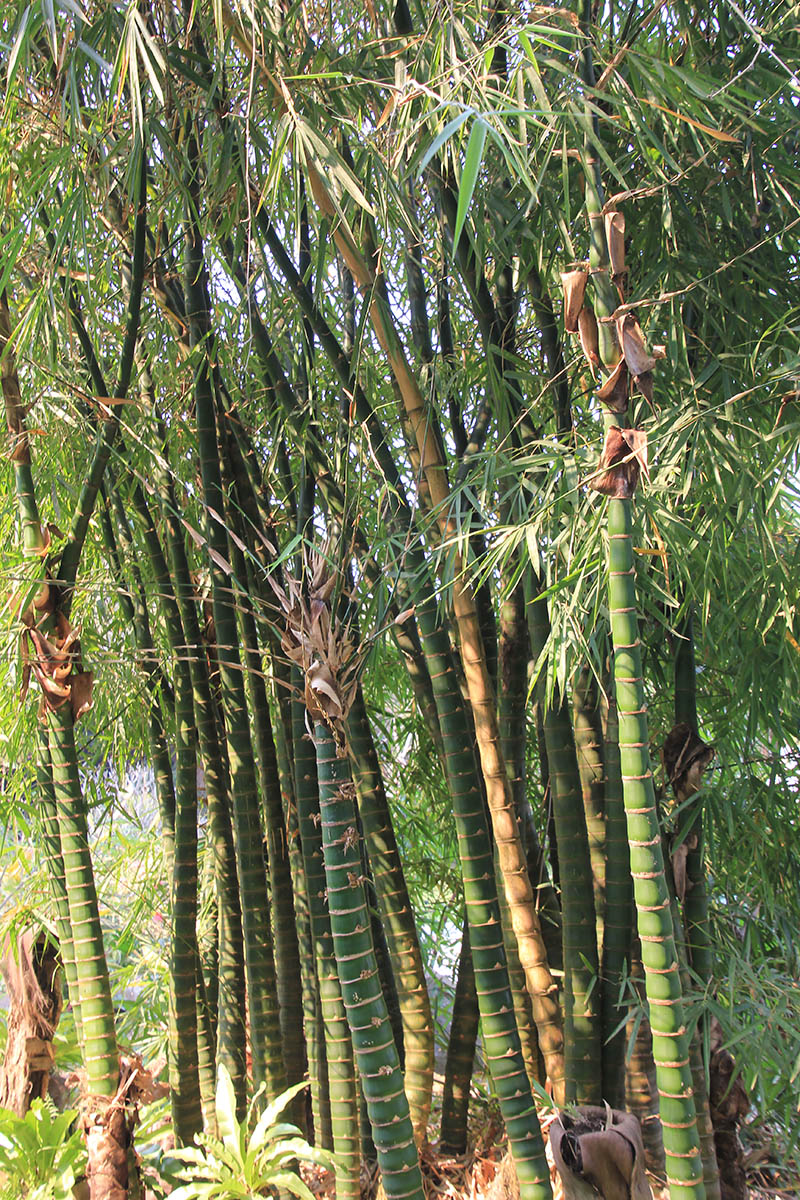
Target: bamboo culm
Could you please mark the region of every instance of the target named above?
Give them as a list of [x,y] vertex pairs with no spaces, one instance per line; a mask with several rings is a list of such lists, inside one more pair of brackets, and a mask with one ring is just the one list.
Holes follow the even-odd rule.
[[423,1200],[422,1178],[400,1063],[381,987],[363,881],[355,805],[355,791],[347,760],[325,723],[316,722],[314,728],[319,784],[321,825],[330,921],[338,972],[361,1083],[365,1098],[384,1189],[389,1200]]
[[614,680],[619,719],[619,739],[621,770],[637,919],[649,1006],[667,1172],[672,1197],[702,1200],[705,1195],[680,979],[650,760],[636,603],[632,531],[632,506],[629,500],[611,498],[608,503],[609,566],[609,602],[614,653]]

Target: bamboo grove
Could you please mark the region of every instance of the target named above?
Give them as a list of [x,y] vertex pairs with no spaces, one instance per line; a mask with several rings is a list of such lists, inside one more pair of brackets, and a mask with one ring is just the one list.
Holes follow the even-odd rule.
[[[307,1077],[311,1104],[293,1099],[294,1118],[335,1155],[337,1197],[360,1195],[362,1162],[376,1159],[388,1198],[422,1197],[426,1141],[463,1153],[477,1038],[524,1200],[552,1194],[539,1117],[548,1105],[633,1107],[675,1200],[735,1194],[715,1147],[708,1091],[712,1020],[734,1040],[737,1002],[725,983],[725,942],[745,929],[792,971],[780,924],[796,869],[784,800],[797,750],[797,465],[798,39],[788,6],[592,5],[265,3],[60,3],[8,6],[2,18],[0,345],[8,435],[3,582],[12,777],[30,800],[31,820],[81,1047],[91,1195],[126,1195],[132,1124],[92,860],[99,828],[87,781],[97,744],[114,725],[153,768],[168,889],[169,1085],[176,1142],[215,1127],[215,1076],[226,1067],[242,1117],[254,1088],[270,1099]],[[449,847],[446,878],[430,881],[460,938],[439,1068],[420,870],[429,843]],[[774,873],[731,865],[756,793],[774,841]],[[798,1052],[790,1022],[773,1043],[777,1059]],[[751,1088],[768,1086],[751,1063]]]

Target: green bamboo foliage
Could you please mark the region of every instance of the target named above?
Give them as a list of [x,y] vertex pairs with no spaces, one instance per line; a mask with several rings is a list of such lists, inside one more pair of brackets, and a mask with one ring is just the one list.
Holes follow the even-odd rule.
[[[131,383],[140,328],[141,304],[145,270],[145,247],[147,228],[147,198],[148,176],[147,157],[144,146],[140,143],[135,154],[137,187],[134,199],[135,222],[131,251],[131,262],[123,267],[127,285],[127,307],[124,338],[113,392],[101,391],[101,397],[111,396],[115,401],[124,401]],[[80,560],[90,522],[119,430],[120,405],[113,404],[107,419],[99,423],[94,453],[80,490],[66,542],[59,564],[59,579],[62,589],[62,611],[68,617]]]

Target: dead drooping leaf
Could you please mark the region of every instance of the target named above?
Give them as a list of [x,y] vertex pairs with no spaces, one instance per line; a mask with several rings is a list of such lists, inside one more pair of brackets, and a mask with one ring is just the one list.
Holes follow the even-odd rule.
[[31,675],[31,665],[28,641],[26,637],[21,637],[20,642],[21,672],[19,695],[20,702],[24,703],[28,693]]
[[93,706],[92,696],[94,676],[92,671],[82,671],[72,676],[70,682],[70,699],[72,711],[73,722],[77,722],[80,717]]
[[597,393],[597,397],[611,411],[615,413],[621,413],[626,411],[628,406],[629,374],[625,360],[622,357]]
[[692,884],[688,877],[687,866],[689,852],[697,848],[698,840],[696,833],[691,833],[686,839],[673,847],[671,854],[671,864],[676,895],[681,904],[684,900],[687,890],[691,890]]
[[644,396],[648,403],[652,405],[653,399],[653,373],[649,371],[641,374],[635,378],[634,382],[637,390]]
[[665,346],[655,346],[651,353],[647,348],[642,329],[634,313],[629,312],[615,318],[615,324],[618,340],[631,375],[638,384],[639,378],[652,372],[657,360],[666,356]]
[[594,312],[590,309],[583,308],[578,317],[578,329],[581,346],[587,361],[594,366],[598,366],[600,362],[599,353],[599,339],[597,323]]
[[634,495],[641,472],[649,477],[647,453],[647,436],[644,431],[610,426],[606,432],[604,446],[597,472],[589,481],[592,488],[601,493],[616,498],[629,499]]
[[687,722],[682,722],[675,725],[666,738],[662,752],[665,771],[679,802],[683,802],[699,791],[702,781],[703,772],[715,756],[715,749],[703,741]]
[[623,213],[616,211],[609,211],[604,214],[606,236],[614,283],[620,284],[626,270],[625,263],[625,219]]
[[120,1057],[120,1091],[136,1104],[149,1104],[170,1094],[169,1084],[157,1080],[157,1076],[164,1068],[166,1061],[163,1055],[152,1061],[148,1066],[144,1065],[140,1056],[134,1052],[128,1051]]
[[316,720],[322,719],[327,723],[340,720],[344,717],[343,698],[340,694],[336,680],[327,664],[315,661],[306,669],[305,688],[305,702],[310,716]]
[[584,297],[589,274],[584,268],[561,273],[561,278],[564,295],[564,313],[565,331],[573,333],[578,332],[578,318],[583,306]]

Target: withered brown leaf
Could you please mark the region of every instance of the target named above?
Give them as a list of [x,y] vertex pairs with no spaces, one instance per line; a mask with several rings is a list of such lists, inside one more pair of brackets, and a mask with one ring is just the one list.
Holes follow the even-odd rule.
[[594,312],[590,309],[584,308],[580,312],[578,318],[578,329],[581,346],[587,361],[594,366],[599,365],[599,339],[597,323]]
[[626,271],[625,263],[625,221],[624,214],[618,211],[608,211],[604,215],[606,237],[614,282],[619,282]]
[[597,392],[598,399],[607,406],[610,411],[616,413],[626,412],[628,405],[629,381],[629,374],[624,358],[621,358],[603,384]]
[[573,333],[578,332],[578,318],[583,306],[584,297],[589,273],[584,269],[578,269],[561,273],[561,278],[564,296],[564,311],[565,331]]
[[614,425],[607,430],[597,473],[588,481],[594,490],[614,498],[628,499],[634,496],[641,472],[649,477],[647,454],[647,436],[644,431],[632,429],[622,429]]

